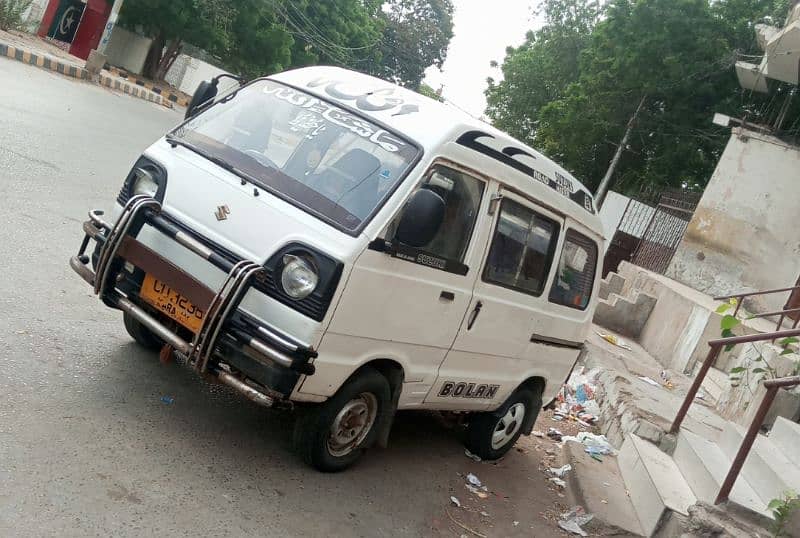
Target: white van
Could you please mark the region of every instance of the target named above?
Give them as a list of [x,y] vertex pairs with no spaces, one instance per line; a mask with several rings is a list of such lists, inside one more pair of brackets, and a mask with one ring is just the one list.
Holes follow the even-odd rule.
[[214,100],[218,80],[201,84],[184,123],[146,150],[124,182],[111,216],[93,210],[84,226],[85,237],[71,265],[108,307],[123,311],[125,328],[139,344],[180,358],[202,374],[230,386],[259,404],[298,410],[294,442],[306,462],[323,471],[341,470],[355,461],[368,446],[386,444],[395,412],[411,409],[457,412],[466,427],[466,447],[484,459],[495,459],[507,452],[521,434],[529,434],[542,405],[551,402],[576,362],[589,329],[597,293],[599,253],[603,251],[602,226],[587,190],[570,174],[539,153],[487,125],[438,102],[381,80],[339,68],[310,67],[259,79]]

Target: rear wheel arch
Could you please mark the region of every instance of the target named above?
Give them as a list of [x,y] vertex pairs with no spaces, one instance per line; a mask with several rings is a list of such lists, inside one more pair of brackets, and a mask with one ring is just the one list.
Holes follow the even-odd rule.
[[542,408],[542,394],[543,396],[547,384],[546,379],[540,376],[531,376],[520,384],[520,386],[514,391],[516,392],[522,389],[530,390],[538,400],[536,409],[532,411],[523,423],[522,428],[522,434],[527,436],[531,434],[533,429],[533,426]]

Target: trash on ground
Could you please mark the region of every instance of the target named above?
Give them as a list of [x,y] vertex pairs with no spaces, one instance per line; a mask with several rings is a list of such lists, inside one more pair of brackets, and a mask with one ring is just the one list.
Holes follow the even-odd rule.
[[473,486],[479,488],[483,485],[482,484],[479,478],[475,475],[471,473],[469,473],[466,477],[467,482]]
[[561,441],[563,437],[563,433],[556,429],[552,427],[548,429],[547,435],[548,437],[557,441]]
[[490,516],[487,512],[483,511],[479,512],[481,516],[489,518]]
[[618,347],[628,350],[632,350],[631,346],[625,342],[621,339],[614,335],[600,332],[596,331],[598,335],[609,343]]
[[452,503],[453,504],[457,507],[461,508],[461,504],[460,502],[455,496],[451,496],[450,499]]
[[574,441],[585,445],[587,453],[591,455],[616,455],[616,451],[604,435],[598,435],[588,432],[580,432],[575,436],[562,436],[562,442],[570,441]]
[[585,532],[581,527],[589,522],[594,518],[593,514],[587,514],[582,506],[576,506],[569,511],[561,514],[558,524],[560,528],[568,532],[585,537],[589,535]]
[[557,395],[557,403],[551,420],[558,421],[570,420],[575,422],[588,429],[597,423],[600,413],[600,407],[595,400],[596,395],[597,379],[600,369],[593,369],[587,372],[582,366],[578,371],[572,373]]
[[702,390],[699,390],[695,397],[697,399],[701,400],[705,400],[706,398],[706,396]]
[[175,401],[173,397],[165,395],[160,398],[160,401],[166,404],[171,404]]
[[484,485],[481,490],[469,484],[465,484],[466,489],[481,499],[488,499],[489,495]]
[[601,502],[603,504],[608,504],[608,501],[605,499],[601,499],[600,503]]
[[513,526],[515,526],[515,527],[519,525],[519,521],[513,521]]
[[473,461],[480,462],[482,461],[482,458],[479,456],[470,452],[468,449],[465,449],[465,455],[469,458],[473,460]]
[[651,378],[647,376],[637,376],[637,378],[651,385],[656,386],[661,386],[660,384]]
[[572,466],[570,464],[566,464],[559,468],[549,468],[548,471],[551,475],[558,478],[562,478],[568,471],[572,470]]
[[561,479],[556,477],[553,477],[549,479],[550,482],[561,488],[565,488],[566,487],[566,483],[565,481]]
[[542,438],[546,435],[542,432],[537,430],[533,430],[532,433],[532,435],[539,438]]

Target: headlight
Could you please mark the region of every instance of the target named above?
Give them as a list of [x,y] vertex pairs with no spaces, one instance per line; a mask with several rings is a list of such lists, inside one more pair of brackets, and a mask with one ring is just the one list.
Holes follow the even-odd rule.
[[301,257],[287,253],[283,258],[284,267],[281,276],[281,283],[284,291],[292,298],[298,300],[304,299],[308,296],[316,289],[319,279],[318,273],[311,262]]
[[134,171],[134,176],[132,186],[132,195],[146,195],[151,197],[155,197],[160,186],[151,173],[143,168],[137,167]]

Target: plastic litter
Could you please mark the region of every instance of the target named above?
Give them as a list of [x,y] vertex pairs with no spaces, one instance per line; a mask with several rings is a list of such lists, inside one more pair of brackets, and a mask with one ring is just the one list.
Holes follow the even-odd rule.
[[547,434],[548,437],[557,441],[561,441],[563,437],[563,433],[556,429],[552,427],[548,429]]
[[487,499],[489,496],[484,485],[481,490],[469,484],[465,484],[466,489],[481,499]]
[[487,512],[483,511],[481,511],[480,514],[481,516],[489,518],[490,516]]
[[586,513],[583,507],[579,506],[575,506],[569,511],[561,514],[558,524],[561,529],[574,534],[585,537],[588,535],[581,527],[589,522],[593,519],[594,515]]
[[591,455],[615,455],[616,451],[604,435],[598,435],[588,432],[580,432],[575,436],[566,436],[562,437],[562,442],[571,441],[578,442],[586,446],[585,451]]
[[175,401],[173,397],[165,395],[160,398],[160,401],[165,404],[171,404]]
[[482,462],[482,458],[479,456],[470,452],[468,449],[465,449],[465,456],[466,456],[476,462]]
[[618,337],[617,336],[605,333],[602,333],[598,331],[597,334],[602,338],[613,345],[628,350],[632,350],[631,346]]
[[482,487],[482,484],[479,478],[475,475],[471,473],[469,473],[466,477],[467,482],[471,485],[478,488]]
[[559,468],[549,468],[548,471],[552,476],[559,478],[563,478],[568,471],[572,470],[572,466],[570,464],[566,464]]
[[452,503],[453,504],[457,507],[461,508],[461,504],[460,502],[455,496],[451,496],[450,499]]
[[542,438],[546,435],[542,432],[537,430],[533,430],[532,433],[532,435],[539,438]]
[[515,526],[515,527],[519,525],[519,521],[513,521],[513,526]]
[[655,386],[661,386],[660,384],[651,378],[647,376],[637,376],[640,380],[644,381],[649,384]]
[[566,487],[566,483],[565,481],[561,479],[556,477],[553,477],[549,479],[550,482],[561,488],[565,488]]

